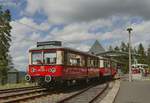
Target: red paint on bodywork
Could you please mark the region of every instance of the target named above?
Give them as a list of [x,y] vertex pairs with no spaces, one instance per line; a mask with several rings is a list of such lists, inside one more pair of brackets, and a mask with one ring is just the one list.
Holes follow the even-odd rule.
[[[38,76],[45,76],[49,75],[55,77],[61,76],[64,79],[74,79],[81,78],[90,77],[88,78],[93,77],[98,77],[99,75],[99,68],[93,68],[81,67],[77,67],[65,66],[67,67],[55,65],[54,66],[50,65],[52,66],[45,65],[47,66],[41,65],[29,65],[29,68],[27,72],[31,77]],[[52,73],[51,71],[50,73],[50,69],[54,69],[55,67],[56,71],[57,72]]]
[[102,67],[104,68],[100,68],[99,71],[100,76],[106,76],[111,75],[111,69],[109,68]]
[[90,78],[95,77],[99,77],[99,68],[88,68],[88,77]]
[[[63,66],[59,66],[55,65],[55,66],[50,65],[52,66],[46,65],[47,66],[39,65],[29,65],[29,68],[27,72],[28,72],[28,73],[31,77],[34,76],[44,76],[48,75],[58,77],[58,76],[62,76],[62,71],[64,67]],[[50,69],[55,69],[56,71],[55,72],[51,72]]]
[[68,67],[70,66],[66,67],[63,71],[63,77],[66,79],[73,79],[82,78],[86,76],[87,76],[87,68],[81,67]]
[[118,73],[117,72],[116,68],[111,68],[112,76],[114,76]]

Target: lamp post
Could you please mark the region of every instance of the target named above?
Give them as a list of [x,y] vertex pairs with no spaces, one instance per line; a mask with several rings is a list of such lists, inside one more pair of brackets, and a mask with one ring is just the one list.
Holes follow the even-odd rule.
[[132,80],[132,78],[131,71],[132,73],[131,68],[131,31],[134,29],[130,28],[127,28],[127,30],[129,34],[129,82],[133,81]]

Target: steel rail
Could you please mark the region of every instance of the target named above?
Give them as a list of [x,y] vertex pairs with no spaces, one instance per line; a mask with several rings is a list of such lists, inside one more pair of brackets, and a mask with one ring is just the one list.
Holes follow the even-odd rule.
[[31,88],[33,89],[29,88],[31,89],[27,88],[21,88],[21,91],[19,88],[19,91],[16,91],[14,90],[10,92],[0,94],[0,103],[11,103],[23,101],[30,99],[35,98],[49,94],[46,92],[45,93],[46,89],[47,88]]
[[2,103],[18,103],[22,101],[28,101],[26,100],[37,98],[42,96],[49,95],[48,93],[42,93],[40,94],[36,94],[23,97],[14,98],[3,101],[0,101]]
[[[90,89],[94,88],[95,87],[91,86],[87,88],[72,95],[61,100],[56,103],[64,103],[82,94],[83,93],[84,93]],[[93,99],[88,102],[89,103],[93,103],[103,92],[104,94],[104,92],[108,87],[108,82],[104,88],[102,88],[102,90],[97,94],[99,95],[96,95]]]
[[83,91],[80,91],[70,96],[59,101],[56,103],[62,103],[66,102],[66,101],[71,99],[83,93],[91,88],[93,86],[91,86],[87,88],[82,90]]
[[106,84],[105,88],[101,91],[90,101],[88,102],[90,103],[92,103],[99,98],[97,97],[101,97],[99,96],[101,95],[105,92],[109,85],[110,84]]
[[33,93],[42,92],[47,90],[45,89],[33,89],[35,90],[30,90],[24,91],[13,93],[8,94],[0,95],[0,99],[3,99],[17,96],[25,95]]
[[0,94],[5,93],[18,92],[18,91],[29,90],[40,88],[39,86],[31,86],[29,87],[24,87],[16,88],[6,89],[2,89],[0,90]]

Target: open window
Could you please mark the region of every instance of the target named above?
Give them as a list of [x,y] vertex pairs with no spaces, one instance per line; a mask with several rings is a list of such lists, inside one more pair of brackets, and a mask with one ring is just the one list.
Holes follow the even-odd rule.
[[76,66],[85,66],[85,60],[84,56],[74,53],[68,53],[67,56],[67,65]]

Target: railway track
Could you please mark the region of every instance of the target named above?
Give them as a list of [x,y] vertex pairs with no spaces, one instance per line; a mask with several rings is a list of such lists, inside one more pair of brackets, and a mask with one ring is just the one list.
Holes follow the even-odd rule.
[[18,88],[8,89],[0,90],[0,103],[13,103],[22,101],[26,101],[26,100],[35,98],[43,96],[48,94],[46,91],[45,93],[46,89],[44,88],[42,88],[35,86],[31,87]]
[[[46,88],[43,88],[36,86],[32,87],[30,87],[18,88],[10,89],[0,90],[0,103],[13,103],[24,102],[28,102],[28,100],[34,100],[32,99],[42,97],[44,96],[51,95],[56,93],[57,94],[64,91],[65,90],[60,89],[60,90],[58,89],[57,91],[53,90],[50,92],[48,92]],[[108,87],[108,86],[109,81],[108,83],[100,84],[93,84],[90,86],[83,89],[78,92],[59,101],[56,103],[92,103],[96,100],[101,97],[101,93],[102,95]]]
[[24,87],[16,88],[6,89],[2,89],[0,90],[0,94],[5,93],[16,92],[26,90],[30,90],[40,88],[39,86],[30,86],[28,87]]
[[108,83],[106,83],[102,85],[92,86],[91,86],[75,94],[61,100],[56,103],[94,103],[99,97],[100,99],[100,97],[105,91],[108,87]]

